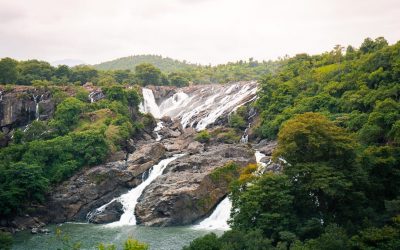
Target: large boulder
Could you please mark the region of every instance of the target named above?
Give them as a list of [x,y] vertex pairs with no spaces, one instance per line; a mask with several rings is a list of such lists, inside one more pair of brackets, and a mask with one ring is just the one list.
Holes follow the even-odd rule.
[[119,201],[115,200],[109,204],[105,207],[103,211],[96,211],[92,213],[92,214],[88,216],[88,221],[92,223],[99,224],[114,222],[119,220],[124,211],[123,210],[123,206]]
[[169,164],[163,175],[159,177],[148,186],[144,191],[136,207],[136,215],[138,224],[150,226],[162,226],[185,225],[192,223],[207,215],[228,192],[229,180],[222,178],[215,178],[215,170],[230,162],[236,163],[240,168],[255,162],[254,153],[251,149],[246,146],[238,145],[219,145],[214,147],[210,147],[208,151],[193,155],[188,155],[181,157]]
[[128,156],[127,162],[128,170],[132,172],[134,175],[138,175],[144,172],[148,169],[152,167],[153,165],[157,164],[158,160],[165,156],[165,148],[162,143],[156,142],[149,142],[151,143],[139,145],[137,150]]

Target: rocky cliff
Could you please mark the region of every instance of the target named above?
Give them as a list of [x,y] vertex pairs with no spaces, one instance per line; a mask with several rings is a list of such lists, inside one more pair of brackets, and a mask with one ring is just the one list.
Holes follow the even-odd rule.
[[229,180],[213,175],[217,169],[221,168],[229,162],[234,162],[239,168],[245,166],[250,163],[255,163],[254,151],[246,145],[233,145],[222,144],[209,147],[206,151],[196,154],[184,156],[174,161],[168,166],[163,175],[158,178],[147,187],[140,198],[136,208],[137,223],[149,226],[161,226],[184,225],[190,224],[200,219],[209,214],[212,209],[227,195],[228,191]]
[[7,135],[12,129],[25,126],[31,122],[38,119],[47,119],[53,116],[55,108],[55,104],[51,97],[51,93],[47,90],[37,89],[27,86],[18,86],[11,89],[6,89],[0,86],[0,130],[3,134]]

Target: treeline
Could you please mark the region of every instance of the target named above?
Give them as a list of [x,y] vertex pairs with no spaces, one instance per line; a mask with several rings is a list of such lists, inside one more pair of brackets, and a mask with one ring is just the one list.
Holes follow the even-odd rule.
[[85,65],[77,66],[71,68],[65,65],[61,65],[56,67],[51,66],[48,62],[35,60],[19,61],[9,58],[4,58],[0,60],[0,84],[35,85],[41,86],[46,85],[81,85],[90,82],[98,86],[111,86],[117,84],[162,85],[185,86],[189,84],[189,80],[181,73],[174,73],[164,74],[152,64],[144,63],[137,65],[134,72],[127,70],[115,70],[103,71],[97,70],[90,66]]
[[224,233],[221,237],[211,234],[193,241],[186,249],[297,249],[400,249],[400,46],[400,42],[390,46],[384,38],[365,40],[359,49],[349,46],[344,53],[342,46],[336,46],[333,51],[315,56],[304,54],[284,60],[276,72],[262,78],[258,101],[255,105],[260,113],[257,132],[263,138],[279,140],[273,158],[285,165],[282,173],[267,173],[260,176],[247,174],[252,169],[245,169],[240,178],[231,185],[232,215],[231,223],[232,230]]
[[108,87],[103,87],[102,90],[106,98],[93,103],[88,100],[88,93],[83,87],[77,87],[73,98],[59,88],[51,88],[53,98],[58,104],[53,118],[47,121],[34,121],[23,130],[19,129],[13,132],[12,140],[7,147],[0,149],[0,218],[10,218],[23,212],[27,207],[34,208],[38,204],[44,201],[46,192],[54,185],[63,181],[85,166],[91,166],[100,164],[111,154],[120,150],[126,150],[128,139],[138,134],[143,127],[149,125],[153,120],[147,116],[143,116],[137,111],[141,98],[137,90],[116,85]]
[[[214,66],[205,66],[181,63],[188,67],[178,67],[173,71],[164,71],[157,67],[160,63],[153,64],[146,62],[138,64],[132,69],[126,69],[122,66],[108,67],[110,70],[99,70],[91,66],[83,65],[72,67],[61,65],[54,67],[47,62],[35,60],[19,61],[9,58],[4,58],[0,60],[0,84],[35,85],[81,85],[90,82],[98,86],[110,86],[116,84],[162,85],[168,85],[181,87],[191,84],[223,83],[257,79],[261,76],[275,71],[281,61],[275,62],[259,62],[250,58],[249,61],[242,61]],[[174,65],[174,60],[170,59],[164,64],[170,64]],[[167,59],[160,57],[154,57],[164,62]]]

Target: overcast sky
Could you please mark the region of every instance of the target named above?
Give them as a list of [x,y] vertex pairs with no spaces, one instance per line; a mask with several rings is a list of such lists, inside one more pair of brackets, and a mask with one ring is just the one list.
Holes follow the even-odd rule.
[[211,64],[221,63],[253,57],[257,59],[275,59],[280,56],[291,55],[303,52],[314,54],[332,49],[335,44],[359,46],[364,38],[383,36],[392,44],[400,39],[400,0],[394,0],[215,0],[24,0],[0,0],[0,58],[6,56],[21,59],[36,58],[51,61],[69,58],[82,60],[92,64],[134,54],[157,54],[196,63]]

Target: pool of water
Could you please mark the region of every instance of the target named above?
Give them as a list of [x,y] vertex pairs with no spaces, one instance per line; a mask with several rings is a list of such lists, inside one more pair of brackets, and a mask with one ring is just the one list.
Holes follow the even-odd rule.
[[61,241],[57,239],[55,232],[57,227],[66,235],[68,235],[72,242],[81,242],[81,249],[97,249],[96,246],[100,243],[113,243],[120,249],[127,238],[131,237],[140,241],[149,244],[151,250],[178,250],[187,245],[194,239],[210,232],[214,232],[219,235],[223,233],[221,230],[201,230],[190,227],[166,227],[162,228],[158,227],[129,226],[115,227],[108,227],[103,225],[71,223],[65,223],[61,225],[51,225],[47,227],[51,232],[48,234],[40,234],[34,235],[27,231],[17,233],[14,238],[14,244],[12,249],[17,250],[43,250],[60,248],[63,246]]

